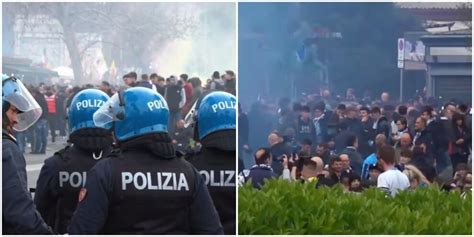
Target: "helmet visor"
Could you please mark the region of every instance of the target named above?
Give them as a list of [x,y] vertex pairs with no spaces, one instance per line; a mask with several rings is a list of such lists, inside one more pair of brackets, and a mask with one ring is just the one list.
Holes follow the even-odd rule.
[[6,82],[3,86],[4,95],[2,100],[6,101],[16,108],[19,112],[17,115],[17,123],[13,126],[14,130],[21,132],[27,129],[37,121],[40,117],[42,113],[42,109],[34,98],[20,80],[14,80],[16,81]]
[[118,92],[117,92],[103,105],[93,114],[93,120],[95,125],[102,128],[107,128],[106,125],[115,121],[119,120],[121,120],[117,118],[117,114],[123,112],[123,108],[120,106],[120,102]]

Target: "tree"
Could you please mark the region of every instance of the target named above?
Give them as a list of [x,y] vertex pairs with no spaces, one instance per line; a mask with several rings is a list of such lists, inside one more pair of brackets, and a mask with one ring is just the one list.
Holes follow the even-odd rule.
[[[82,62],[86,51],[100,42],[107,50],[106,58],[115,58],[120,59],[115,63],[120,67],[132,66],[139,67],[145,66],[147,58],[146,54],[156,42],[162,43],[174,38],[185,37],[194,27],[191,17],[181,14],[174,14],[179,6],[174,4],[154,3],[63,3],[59,2],[29,3],[4,3],[4,12],[8,12],[11,17],[19,17],[27,19],[43,15],[55,20],[61,29],[49,29],[58,31],[67,48],[76,81],[85,82]],[[35,22],[24,20],[24,27],[36,27],[42,24],[41,20]],[[81,33],[98,35],[99,37],[83,39],[79,38]]]

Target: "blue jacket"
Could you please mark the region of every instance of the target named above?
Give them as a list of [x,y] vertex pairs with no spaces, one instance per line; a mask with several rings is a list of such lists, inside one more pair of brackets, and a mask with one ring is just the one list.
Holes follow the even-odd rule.
[[39,213],[37,211],[28,189],[27,183],[26,164],[25,158],[20,152],[18,147],[13,138],[4,131],[2,131],[2,196],[2,224],[3,234],[54,234],[46,224]]
[[278,176],[278,175],[274,173],[271,167],[267,165],[262,164],[260,165],[255,165],[249,170],[245,170],[239,175],[240,183],[242,184],[248,181],[249,180],[251,180],[252,186],[257,189],[260,189],[264,184],[265,180],[275,178],[279,177]]

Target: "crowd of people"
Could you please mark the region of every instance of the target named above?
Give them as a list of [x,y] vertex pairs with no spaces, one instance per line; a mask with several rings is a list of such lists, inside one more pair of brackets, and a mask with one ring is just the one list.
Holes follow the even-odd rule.
[[472,117],[469,104],[460,101],[452,100],[441,105],[434,99],[419,95],[409,101],[403,103],[392,101],[388,92],[383,92],[378,100],[365,96],[357,100],[354,89],[349,88],[345,96],[332,96],[330,90],[322,90],[320,94],[306,95],[295,101],[285,98],[275,101],[260,99],[251,106],[250,110],[247,114],[239,107],[239,178],[241,183],[251,179],[254,186],[258,189],[266,178],[277,177],[301,182],[316,181],[316,186],[342,184],[345,190],[357,192],[371,186],[376,186],[386,189],[394,195],[400,190],[421,188],[436,184],[445,189],[465,191],[471,189],[471,141]]
[[[73,97],[82,90],[94,88],[99,89],[106,93],[110,97],[120,90],[136,86],[149,88],[155,90],[163,96],[167,102],[170,112],[170,117],[168,126],[177,150],[184,152],[189,151],[194,148],[196,144],[192,138],[192,132],[190,128],[186,128],[184,119],[194,103],[204,94],[209,91],[225,91],[235,95],[236,89],[236,76],[233,71],[229,70],[222,74],[216,70],[204,85],[199,77],[190,77],[186,74],[182,74],[178,76],[172,75],[165,79],[156,73],[146,74],[142,74],[139,79],[137,72],[129,72],[122,77],[124,83],[119,85],[114,85],[106,81],[102,81],[100,85],[96,85],[88,84],[80,86],[75,86],[67,85],[63,86],[55,85],[47,85],[43,82],[38,86],[27,85],[28,89],[41,107],[43,112],[41,117],[34,125],[24,132],[15,132],[15,136],[17,140],[22,153],[28,152],[31,154],[45,154],[48,143],[48,136],[52,137],[50,141],[53,143],[59,140],[59,142],[66,142],[68,134],[67,135],[66,118],[67,110]],[[32,149],[26,152],[27,147]]]
[[[3,106],[2,139],[3,221],[2,225],[4,233],[15,234],[219,234],[235,235],[236,231],[236,181],[236,128],[237,100],[235,95],[215,88],[202,91],[194,104],[186,116],[186,121],[182,120],[187,99],[169,96],[174,90],[181,97],[186,97],[186,74],[181,75],[179,81],[173,76],[164,87],[164,97],[146,80],[136,82],[133,71],[123,77],[125,86],[111,96],[99,89],[89,85],[79,89],[64,100],[67,119],[67,144],[61,144],[61,148],[54,148],[54,153],[44,161],[37,179],[33,198],[29,190],[27,162],[15,136],[24,132],[39,120],[42,115],[64,105],[59,103],[53,108],[48,98],[55,98],[56,93],[45,94],[37,93],[33,96],[18,77],[2,75],[2,102]],[[180,130],[170,127],[174,122],[191,130],[186,138],[200,145],[191,152],[182,151],[175,136]],[[172,98],[179,101],[175,121],[172,121]],[[46,103],[38,103],[34,97],[42,98]],[[188,96],[197,96],[193,92]]]

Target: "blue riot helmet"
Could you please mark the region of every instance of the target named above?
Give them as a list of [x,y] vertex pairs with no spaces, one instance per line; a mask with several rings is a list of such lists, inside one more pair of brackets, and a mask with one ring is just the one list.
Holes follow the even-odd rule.
[[206,95],[201,101],[197,101],[198,105],[192,107],[191,112],[195,111],[196,115],[195,116],[196,127],[195,132],[197,132],[197,136],[194,136],[201,140],[208,135],[215,132],[223,130],[232,129],[236,129],[236,110],[237,104],[236,97],[230,93],[219,91],[215,91]]
[[118,92],[110,98],[111,99],[95,112],[93,118],[96,126],[102,127],[113,123],[115,137],[120,141],[151,133],[163,132],[168,133],[168,128],[169,108],[164,98],[157,92],[151,89],[143,87],[135,87],[122,91]]
[[20,132],[27,129],[37,121],[40,117],[42,113],[42,109],[41,108],[33,97],[20,80],[14,77],[10,77],[4,74],[2,76],[2,110],[4,114],[12,104],[19,112],[17,115],[18,123],[14,124],[13,129]]
[[[100,90],[96,89],[85,89],[76,94],[73,98],[68,109],[68,122],[70,134],[80,129],[87,128],[97,128],[93,120],[93,114],[103,105],[107,102],[110,98],[106,93]],[[107,124],[101,128],[109,129],[111,128],[111,124]]]

